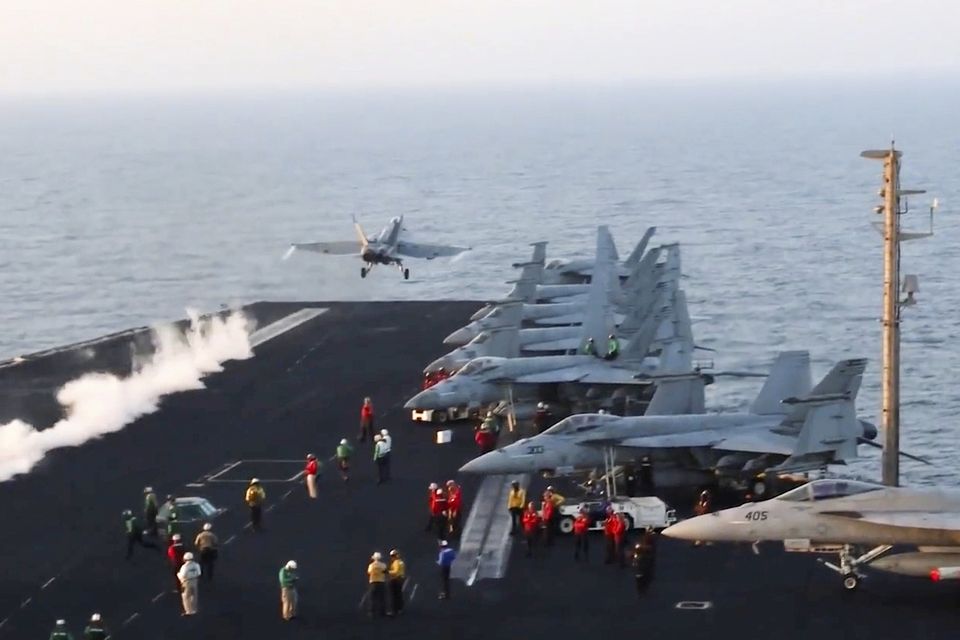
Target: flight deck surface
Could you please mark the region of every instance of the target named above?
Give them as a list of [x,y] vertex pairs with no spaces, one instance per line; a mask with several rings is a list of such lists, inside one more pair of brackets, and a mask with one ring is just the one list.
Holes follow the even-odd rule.
[[[224,371],[205,378],[207,389],[166,396],[159,410],[115,433],[81,446],[53,451],[31,473],[0,484],[4,526],[0,527],[0,638],[46,638],[57,618],[65,618],[76,636],[92,612],[102,612],[112,638],[162,639],[217,638],[584,638],[604,635],[685,638],[945,638],[955,636],[959,593],[954,585],[871,573],[856,593],[843,592],[838,577],[807,555],[785,553],[774,545],[761,546],[759,555],[744,546],[695,546],[666,539],[660,541],[655,579],[642,597],[636,594],[630,570],[602,564],[602,536],[592,537],[589,563],[574,563],[571,541],[561,537],[548,554],[527,560],[520,544],[513,545],[502,580],[454,581],[451,600],[438,600],[437,538],[425,532],[427,484],[456,477],[456,470],[476,453],[469,425],[455,426],[451,444],[435,445],[435,428],[413,422],[401,405],[418,389],[423,366],[445,351],[441,338],[466,322],[478,303],[258,303],[248,310],[263,326],[306,307],[327,308],[324,313],[257,346],[253,359],[225,363]],[[163,495],[202,496],[228,511],[213,522],[222,546],[214,583],[201,585],[198,616],[183,619],[163,555],[140,547],[127,563],[120,513],[125,507],[140,512],[144,485]],[[147,334],[133,331],[0,367],[0,424],[17,417],[48,425],[58,416],[52,394],[60,384],[88,370],[130,371],[131,341],[143,343]],[[377,487],[370,443],[357,445],[351,482],[342,483],[329,459],[341,437],[355,438],[360,401],[367,394],[373,397],[380,424],[393,435],[393,480]],[[409,577],[407,611],[397,619],[368,619],[363,609],[368,555],[393,548],[404,553]],[[301,618],[288,624],[281,621],[277,571],[290,558],[300,563]],[[265,479],[267,503],[263,533],[250,532],[242,499],[245,483],[252,475]],[[312,451],[323,461],[318,500],[308,500],[301,479],[304,456]],[[469,510],[480,483],[464,476],[465,509]],[[531,488],[536,494],[546,483],[534,477]]]

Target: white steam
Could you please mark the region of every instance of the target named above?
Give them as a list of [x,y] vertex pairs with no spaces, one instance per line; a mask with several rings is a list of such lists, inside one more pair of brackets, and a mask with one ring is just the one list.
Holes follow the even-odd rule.
[[252,354],[249,336],[253,325],[241,312],[235,312],[226,317],[199,318],[197,314],[190,312],[190,325],[184,332],[171,325],[153,329],[154,353],[142,362],[135,362],[135,371],[125,379],[107,373],[89,373],[67,383],[57,392],[56,399],[64,408],[66,417],[47,429],[39,430],[19,419],[0,426],[0,482],[29,471],[48,451],[63,447],[77,446],[108,433],[116,432],[142,416],[156,411],[161,397],[175,392],[204,388],[202,377],[221,370],[224,361],[250,358]]

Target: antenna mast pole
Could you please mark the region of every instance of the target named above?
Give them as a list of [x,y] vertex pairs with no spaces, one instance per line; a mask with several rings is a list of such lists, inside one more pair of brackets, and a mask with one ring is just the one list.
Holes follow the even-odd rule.
[[883,435],[882,466],[882,482],[890,487],[899,485],[900,333],[899,269],[900,265],[900,195],[899,174],[901,153],[891,144],[890,150],[863,151],[861,157],[883,160],[883,186],[880,193],[884,204],[876,209],[883,214],[884,277],[883,290],[882,339],[882,415],[881,424]]

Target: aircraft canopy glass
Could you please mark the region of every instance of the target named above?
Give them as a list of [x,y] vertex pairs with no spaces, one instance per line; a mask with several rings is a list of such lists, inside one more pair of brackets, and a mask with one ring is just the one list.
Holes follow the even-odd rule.
[[474,375],[495,366],[496,362],[490,358],[475,358],[469,362],[454,375],[460,375],[467,376]]
[[543,433],[553,435],[571,435],[586,432],[616,420],[620,417],[614,415],[594,414],[577,414],[564,419],[548,429]]
[[817,501],[830,498],[845,497],[882,489],[883,486],[861,481],[840,479],[822,479],[813,481],[783,494],[775,499],[794,501]]

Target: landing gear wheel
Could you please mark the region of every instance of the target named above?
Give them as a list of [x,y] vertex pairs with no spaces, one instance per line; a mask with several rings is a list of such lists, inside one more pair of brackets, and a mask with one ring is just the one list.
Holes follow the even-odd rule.
[[574,518],[567,516],[565,516],[560,519],[559,524],[559,529],[561,533],[565,534],[569,534],[573,532],[574,526]]
[[405,280],[408,280],[410,275],[410,271],[409,268],[405,268],[403,271],[403,276]]
[[365,278],[366,277],[368,272],[367,268],[363,267],[361,267],[361,272],[360,270],[361,276],[361,278]]
[[845,590],[849,591],[853,591],[857,589],[860,582],[860,578],[855,574],[848,574],[843,577],[843,586]]

